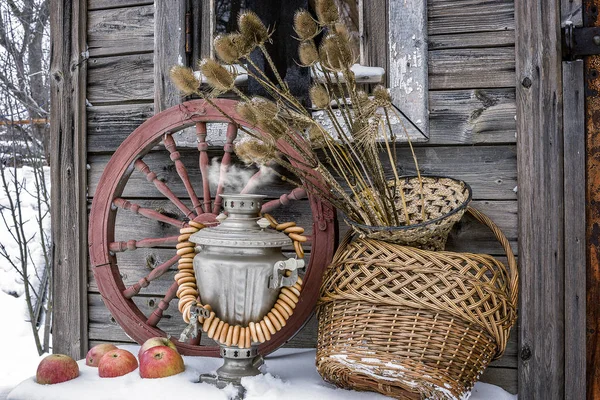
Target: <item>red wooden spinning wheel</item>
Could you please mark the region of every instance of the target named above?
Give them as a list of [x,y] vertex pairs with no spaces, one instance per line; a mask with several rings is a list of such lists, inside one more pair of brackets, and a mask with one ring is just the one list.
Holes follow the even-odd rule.
[[[130,337],[140,344],[150,337],[167,335],[161,328],[161,320],[170,303],[176,303],[177,282],[169,283],[167,292],[151,312],[144,313],[132,299],[141,294],[168,271],[176,270],[178,257],[175,250],[177,235],[129,240],[115,240],[116,221],[117,213],[135,213],[140,218],[146,218],[181,229],[189,219],[204,223],[215,223],[221,207],[221,197],[229,166],[232,161],[233,144],[237,136],[237,126],[204,100],[193,100],[171,108],[156,115],[142,124],[121,144],[106,166],[98,185],[91,209],[89,232],[90,262],[103,300],[114,318]],[[335,246],[335,211],[315,197],[308,195],[313,220],[310,258],[304,278],[304,286],[298,305],[286,326],[261,347],[261,354],[268,354],[290,339],[302,326],[313,310],[318,295],[322,272],[331,259]],[[159,247],[172,249],[172,257],[158,265],[135,283],[126,285],[118,268],[118,254]],[[134,169],[144,175],[150,185],[154,185],[178,210],[179,215],[175,217],[135,203],[122,197],[125,188]],[[166,183],[162,182],[142,158],[153,148],[162,142],[167,150],[188,196],[177,196]],[[213,197],[210,192],[207,123],[228,123],[216,192]],[[193,182],[182,160],[173,133],[195,125],[197,135],[201,181]],[[174,340],[180,352],[187,355],[218,356],[219,351],[216,345],[201,346],[198,341],[185,343]],[[250,128],[258,134],[263,134],[242,119],[235,111],[235,101],[220,99],[215,103],[241,126]],[[306,195],[303,190],[296,189],[264,204],[263,213]],[[174,305],[173,317],[182,319]]]

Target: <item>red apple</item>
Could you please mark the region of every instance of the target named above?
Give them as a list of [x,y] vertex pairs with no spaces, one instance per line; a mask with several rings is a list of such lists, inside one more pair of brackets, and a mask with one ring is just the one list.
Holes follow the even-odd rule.
[[60,354],[52,354],[43,359],[38,366],[36,376],[36,380],[38,384],[55,384],[71,380],[79,376],[79,367],[75,360],[66,355]]
[[104,344],[99,344],[91,348],[88,352],[86,358],[86,365],[93,367],[98,367],[98,364],[102,356],[108,352],[118,348],[112,344]]
[[100,377],[105,378],[116,377],[124,375],[133,371],[138,367],[138,362],[134,355],[128,351],[121,349],[108,351],[100,360],[98,366],[98,372]]
[[168,338],[160,337],[154,337],[145,341],[141,347],[138,353],[138,357],[141,361],[141,357],[144,352],[149,349],[156,346],[165,346],[169,347],[177,352],[177,349],[173,342]]
[[140,376],[143,378],[160,378],[178,374],[185,370],[184,362],[180,354],[171,348],[166,346],[155,346],[145,351],[140,358]]

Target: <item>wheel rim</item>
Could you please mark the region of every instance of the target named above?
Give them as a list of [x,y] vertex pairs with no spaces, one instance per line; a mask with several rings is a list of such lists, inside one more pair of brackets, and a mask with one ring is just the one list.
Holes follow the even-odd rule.
[[[215,200],[211,199],[207,172],[208,158],[206,136],[206,123],[230,123],[229,119],[203,100],[193,100],[168,109],[150,118],[134,131],[119,147],[108,162],[100,179],[91,208],[89,232],[90,262],[102,299],[114,318],[128,335],[138,343],[142,343],[150,337],[167,335],[158,325],[170,303],[174,310],[175,318],[182,318],[173,304],[177,287],[174,281],[149,317],[145,315],[131,299],[178,263],[174,247],[173,257],[161,264],[136,283],[126,287],[117,267],[117,253],[151,247],[175,245],[176,237],[115,241],[115,223],[118,210],[135,213],[165,224],[182,226],[183,222],[120,197],[134,169],[144,174],[150,185],[154,184],[161,193],[178,208],[181,214],[203,223],[212,223],[220,208],[219,191],[223,189],[224,171],[221,167]],[[317,299],[323,270],[331,260],[335,247],[335,211],[316,197],[308,195],[308,199],[312,213],[313,229],[311,254],[304,278],[305,284],[297,308],[285,327],[260,347],[261,354],[268,354],[289,340],[303,325],[311,314]],[[160,181],[142,158],[162,139],[189,196],[190,207],[171,192],[168,186]],[[196,195],[194,186],[188,177],[186,182],[187,170],[180,159],[172,133],[195,125],[198,137],[199,161],[202,178],[202,196]],[[186,355],[219,356],[218,346],[202,346],[196,343],[185,343],[174,340],[180,352]],[[238,124],[251,128],[259,134],[264,134],[241,118],[235,110],[236,101],[220,99],[215,103]],[[226,166],[225,173],[231,161],[233,145],[237,132],[234,124],[229,124],[221,164]],[[300,198],[303,191],[298,188],[267,203],[268,208]],[[285,152],[291,152],[290,148],[280,148]]]

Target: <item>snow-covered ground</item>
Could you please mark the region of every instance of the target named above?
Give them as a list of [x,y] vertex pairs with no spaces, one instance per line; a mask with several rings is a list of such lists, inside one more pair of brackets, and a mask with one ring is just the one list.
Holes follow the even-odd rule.
[[[3,323],[0,329],[0,340],[4,362],[0,363],[0,399],[4,399],[10,390],[20,382],[34,374],[40,359],[36,349],[26,307],[23,282],[18,274],[4,258],[0,257],[0,311]],[[30,244],[32,262],[39,266],[43,266],[43,253],[40,245],[37,221],[37,203],[33,195],[35,188],[33,170],[28,167],[18,168],[17,179],[25,186],[21,193],[21,205],[23,213],[24,229],[27,238],[34,237]],[[16,262],[19,253],[16,243],[0,219],[0,242]],[[3,208],[8,206],[8,200],[5,191],[0,186],[0,211],[5,217],[9,218],[9,211]],[[49,235],[50,221],[49,215],[45,220],[45,230]],[[32,270],[30,275],[37,286],[38,280]],[[46,179],[49,184],[49,170],[46,169]]]
[[[36,383],[33,377],[20,384],[9,395],[8,400],[118,400],[127,399],[162,400],[166,398],[196,398],[204,400],[230,400],[234,393],[232,388],[218,389],[208,384],[196,383],[200,374],[213,372],[223,363],[220,359],[197,357],[184,357],[186,368],[184,373],[170,377],[159,379],[141,379],[137,370],[119,378],[98,378],[97,368],[87,367],[84,360],[79,361],[80,376],[74,380],[54,385],[43,386]],[[280,349],[266,359],[266,370],[267,374],[249,378],[244,378],[242,382],[247,391],[246,400],[304,400],[308,399],[339,400],[381,400],[389,398],[379,394],[338,389],[322,380],[315,369],[315,349]],[[477,383],[469,400],[515,400],[516,397],[495,386],[482,383]],[[121,346],[136,355],[140,346]]]

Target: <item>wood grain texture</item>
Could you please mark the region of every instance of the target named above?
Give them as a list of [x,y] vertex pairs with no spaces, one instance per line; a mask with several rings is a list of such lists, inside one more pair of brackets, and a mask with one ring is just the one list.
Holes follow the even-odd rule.
[[154,86],[153,73],[154,69],[152,52],[147,54],[125,55],[112,57],[90,58],[88,62],[88,71],[87,98],[91,105],[106,104],[122,102],[133,102],[143,100],[154,100]]
[[[515,90],[510,88],[499,89],[486,89],[435,91],[429,92],[430,116],[430,144],[440,145],[498,143],[516,143],[516,116]],[[123,140],[148,117],[152,115],[154,105],[145,103],[122,105],[88,107],[88,152],[113,152]]]
[[144,103],[142,104],[135,104],[108,106],[91,106],[87,107],[87,146],[88,152],[114,152],[124,139],[148,118],[153,115],[154,108],[153,104]]
[[[394,104],[402,110],[414,124],[418,126],[425,136],[429,137],[428,98],[428,90],[429,86],[428,71],[427,18],[426,1],[420,0],[404,0],[402,1],[388,1],[388,31],[387,35],[388,55],[387,85]],[[410,124],[405,122],[404,126],[410,136],[420,135],[419,131]],[[398,123],[393,131],[404,131]]]
[[51,40],[52,49],[50,70],[51,100],[50,154],[51,184],[55,189],[51,191],[52,255],[52,349],[54,353],[66,354],[78,360],[87,352],[87,319],[88,311],[85,293],[87,280],[85,265],[87,260],[87,220],[85,211],[86,203],[86,117],[85,108],[86,62],[80,58],[85,49],[86,15],[86,0],[57,0],[52,3],[50,14],[50,27],[53,33]]
[[513,0],[428,0],[428,31],[430,35],[471,32],[491,31],[514,30],[515,26],[514,12],[515,8]]
[[[517,184],[516,175],[516,148],[512,145],[505,146],[482,146],[472,147],[456,146],[417,148],[415,149],[419,162],[421,173],[429,175],[445,175],[464,180],[473,187],[474,199],[513,200],[517,197],[514,191]],[[160,152],[151,152],[144,159],[153,171],[157,173],[159,178],[165,182],[177,196],[186,197],[186,192],[167,154]],[[128,184],[123,193],[123,197],[163,198],[161,194],[152,184],[148,183],[143,175],[135,171],[131,176]],[[102,154],[89,156],[89,197],[94,197],[100,177],[110,156]],[[197,165],[197,153],[182,150],[182,160],[188,167],[190,178],[199,188],[201,180],[199,170],[192,170],[190,166]],[[398,158],[403,161],[401,172],[406,175],[415,173],[409,149],[398,149]],[[265,194],[283,192],[273,182],[263,188]]]
[[429,52],[429,86],[431,90],[448,89],[477,88],[510,87],[515,87],[515,50],[511,47],[502,47],[500,48],[465,49],[434,50]]
[[88,0],[88,11],[115,8],[132,7],[147,5],[151,5],[154,4],[154,1],[148,0]]
[[472,32],[466,33],[458,33],[434,35],[429,35],[428,40],[429,51],[430,50],[469,48],[482,48],[505,47],[514,46],[515,40],[515,32],[512,30],[506,30],[504,31]]
[[154,5],[145,5],[144,6],[93,11],[88,12],[88,46],[91,57],[102,56],[114,56],[120,54],[127,54],[145,52],[152,52],[154,47]]
[[505,390],[513,394],[517,394],[518,390],[518,384],[517,386],[518,376],[518,370],[515,368],[498,368],[490,367],[485,370],[480,379],[481,382],[489,383],[501,387]]
[[185,1],[156,1],[155,5],[154,42],[154,96],[155,114],[181,102],[181,95],[169,77],[169,71],[174,65],[185,64],[186,55],[185,52],[185,20],[186,6]]
[[519,397],[527,399],[562,399],[565,395],[564,282],[564,185],[562,162],[564,155],[563,148],[561,51],[560,12],[560,1],[515,0],[516,31],[517,87],[517,134],[519,193],[519,246],[521,279],[520,330]]
[[429,95],[430,113],[430,136],[429,145],[434,144],[438,145],[498,143],[516,143],[516,113],[515,92],[514,88],[500,89],[477,89],[438,91],[430,91]]
[[564,193],[565,211],[564,215],[565,233],[565,342],[570,347],[565,353],[565,392],[574,398],[584,399],[586,391],[586,254],[585,237],[586,233],[585,210],[585,116],[584,93],[584,75],[583,60],[563,63],[563,91],[564,101],[563,106],[564,128]]

